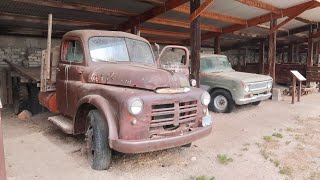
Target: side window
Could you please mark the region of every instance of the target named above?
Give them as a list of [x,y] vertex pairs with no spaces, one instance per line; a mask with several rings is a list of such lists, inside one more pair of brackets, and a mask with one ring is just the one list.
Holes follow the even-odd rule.
[[70,40],[65,42],[65,59],[67,62],[82,63],[83,61],[83,50],[81,44],[81,42],[77,40]]

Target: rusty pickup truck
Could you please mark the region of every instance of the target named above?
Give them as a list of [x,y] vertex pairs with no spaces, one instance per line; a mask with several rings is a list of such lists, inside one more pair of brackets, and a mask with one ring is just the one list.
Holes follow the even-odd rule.
[[[186,53],[183,56],[187,68],[189,61],[189,52],[185,47],[175,46],[166,46],[156,61],[150,43],[142,37],[123,32],[88,30],[77,30],[66,33],[63,37],[60,47],[51,48],[50,45],[43,53],[41,71],[39,100],[40,104],[56,114],[48,119],[64,132],[71,135],[86,134],[86,145],[89,161],[93,169],[98,170],[108,169],[111,165],[112,150],[124,153],[141,153],[188,145],[192,142],[208,135],[212,129],[212,119],[208,112],[208,105],[210,101],[210,95],[206,91],[191,86],[186,69],[170,66],[166,68],[159,63],[164,51],[170,51],[174,49],[179,49]],[[20,67],[13,66],[18,72]]]

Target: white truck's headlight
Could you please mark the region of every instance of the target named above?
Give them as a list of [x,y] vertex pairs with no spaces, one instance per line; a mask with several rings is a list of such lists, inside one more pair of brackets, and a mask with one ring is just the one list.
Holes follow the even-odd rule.
[[202,94],[201,98],[201,102],[204,106],[208,106],[209,102],[210,104],[211,97],[209,93],[207,92],[206,92]]
[[195,79],[191,79],[190,82],[191,86],[194,87],[196,86],[197,82]]
[[250,90],[250,89],[249,85],[245,84],[244,87],[245,92],[249,92]]
[[143,109],[143,101],[139,98],[134,98],[130,100],[129,103],[128,108],[129,112],[133,115],[138,115]]
[[267,83],[267,87],[268,89],[272,88],[273,82],[271,81]]

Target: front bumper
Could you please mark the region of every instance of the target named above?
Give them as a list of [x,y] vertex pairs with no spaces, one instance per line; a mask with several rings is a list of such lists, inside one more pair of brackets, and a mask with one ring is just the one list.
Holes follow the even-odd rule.
[[262,101],[267,99],[271,97],[272,93],[270,92],[266,94],[260,94],[249,98],[235,99],[235,103],[238,105],[248,104],[253,102]]
[[175,136],[169,137],[164,137],[155,139],[141,140],[138,141],[134,140],[123,140],[119,139],[115,140],[112,140],[112,148],[117,151],[119,152],[126,153],[139,153],[155,151],[181,146],[190,143],[206,136],[210,134],[212,130],[212,125],[208,126],[195,128],[193,130],[187,133]]

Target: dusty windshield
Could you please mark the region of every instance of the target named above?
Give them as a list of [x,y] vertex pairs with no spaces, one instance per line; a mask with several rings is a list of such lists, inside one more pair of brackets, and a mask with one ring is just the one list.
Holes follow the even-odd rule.
[[200,63],[200,70],[203,71],[228,71],[233,70],[230,63],[226,57],[202,57]]
[[90,55],[93,61],[98,62],[133,62],[147,64],[154,64],[154,57],[151,49],[148,43],[141,41],[133,39],[126,38],[120,37],[93,37],[89,39],[89,47]]

